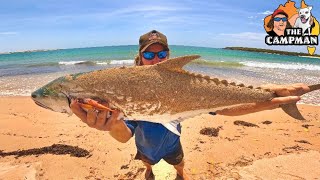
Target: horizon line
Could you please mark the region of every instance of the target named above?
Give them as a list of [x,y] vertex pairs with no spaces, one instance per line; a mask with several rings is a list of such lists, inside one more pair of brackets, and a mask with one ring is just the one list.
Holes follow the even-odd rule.
[[[77,49],[94,48],[110,47],[125,46],[140,46],[136,44],[128,44],[126,45],[111,45],[99,46],[83,47],[79,47],[61,48],[43,49],[34,49],[24,50],[12,51],[8,51],[0,52],[0,54],[7,54],[20,53],[37,52],[55,51],[58,50],[66,50]],[[226,47],[215,47],[203,46],[189,45],[185,45],[173,44],[168,46],[180,46],[193,47],[210,48],[214,48],[219,49],[224,48]]]

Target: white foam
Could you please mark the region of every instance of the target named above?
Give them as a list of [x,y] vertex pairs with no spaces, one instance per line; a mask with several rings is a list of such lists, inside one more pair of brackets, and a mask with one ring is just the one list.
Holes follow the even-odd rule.
[[59,62],[59,65],[73,65],[86,62],[87,61],[63,61]]
[[300,57],[307,58],[320,59],[320,57],[314,56],[298,56]]
[[296,103],[299,104],[311,106],[320,106],[320,104],[316,104],[316,103],[313,104],[309,102],[310,103],[301,102]]
[[298,70],[302,69],[307,70],[320,70],[320,66],[318,65],[305,64],[299,63],[287,63],[289,64],[282,63],[278,63],[260,62],[246,61],[244,62],[239,62],[246,66],[253,67],[266,68],[279,69]]
[[2,91],[0,92],[0,96],[30,96],[33,91],[31,90],[23,90],[17,89],[19,90],[9,91]]
[[112,60],[111,59],[110,64],[116,65],[114,64],[134,64],[134,60]]
[[101,65],[117,65],[121,64],[119,65],[126,64],[133,64],[134,62],[134,60],[109,60],[111,61],[103,62],[98,62],[100,61],[96,62],[96,64]]

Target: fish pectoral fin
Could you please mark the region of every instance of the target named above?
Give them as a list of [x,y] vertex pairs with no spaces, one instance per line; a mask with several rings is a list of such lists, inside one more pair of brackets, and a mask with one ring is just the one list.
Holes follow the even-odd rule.
[[164,61],[155,65],[156,66],[164,68],[171,70],[178,70],[182,69],[183,66],[196,59],[200,58],[200,56],[198,55],[189,55],[187,56],[183,56],[170,59],[169,59],[166,61]]
[[305,119],[300,112],[297,107],[296,103],[292,103],[288,104],[284,104],[280,105],[280,106],[284,112],[288,114],[290,116],[296,119],[301,120],[305,120]]

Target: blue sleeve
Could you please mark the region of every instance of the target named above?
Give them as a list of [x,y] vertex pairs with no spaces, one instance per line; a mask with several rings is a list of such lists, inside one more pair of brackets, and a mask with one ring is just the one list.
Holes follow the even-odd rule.
[[135,130],[137,126],[138,125],[136,121],[126,120],[125,121],[125,122],[127,126],[131,131],[132,133],[132,137],[134,134]]

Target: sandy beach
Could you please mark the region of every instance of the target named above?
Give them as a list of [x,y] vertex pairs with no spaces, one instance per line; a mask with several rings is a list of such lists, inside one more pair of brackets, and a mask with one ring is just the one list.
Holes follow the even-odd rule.
[[[306,120],[304,121],[293,120],[279,109],[261,112],[243,116],[234,117],[203,115],[188,119],[182,123],[182,134],[181,139],[185,155],[186,167],[192,179],[317,179],[320,175],[320,106],[298,105]],[[65,114],[57,113],[38,107],[29,97],[0,97],[0,179],[142,179],[145,168],[140,161],[133,160],[136,150],[133,137],[127,144],[122,144],[112,139],[108,133],[89,128],[74,115],[69,117]],[[156,179],[176,179],[176,174],[172,167],[161,160],[154,168]]]

